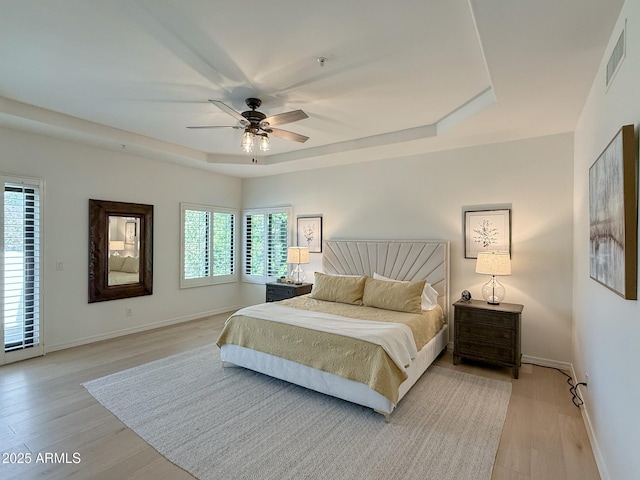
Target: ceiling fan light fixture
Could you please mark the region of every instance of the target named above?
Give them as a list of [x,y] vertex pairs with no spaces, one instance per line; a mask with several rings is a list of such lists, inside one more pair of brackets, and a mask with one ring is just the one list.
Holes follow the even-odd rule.
[[[240,113],[219,100],[208,100],[213,104],[237,120],[240,124],[232,125],[213,125],[187,126],[187,128],[194,129],[217,128],[232,128],[244,130],[241,142],[241,148],[244,153],[252,154],[258,150],[265,152],[270,151],[270,139],[268,133],[280,138],[303,143],[307,141],[309,137],[277,128],[272,128],[273,125],[283,125],[308,118],[307,114],[301,110],[295,110],[269,116],[255,109],[260,107],[262,103],[261,99],[251,97],[244,100],[250,110],[244,111]],[[318,61],[327,61],[324,56]]]
[[253,146],[255,135],[253,132],[247,129],[244,133],[242,138],[241,147],[244,152],[249,153],[253,151]]
[[259,147],[261,151],[269,151],[270,149],[270,141],[267,135],[268,134],[261,134],[260,137],[260,142]]

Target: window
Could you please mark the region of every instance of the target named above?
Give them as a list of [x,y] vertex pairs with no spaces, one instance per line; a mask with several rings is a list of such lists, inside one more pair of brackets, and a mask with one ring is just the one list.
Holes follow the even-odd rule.
[[181,288],[196,286],[233,282],[237,280],[235,264],[236,211],[231,209],[187,204],[181,204],[182,245],[181,252]]
[[244,255],[243,278],[248,282],[264,283],[274,278],[287,275],[287,248],[290,243],[291,220],[291,207],[286,207],[279,208],[248,210],[244,212]]
[[2,288],[1,334],[4,346],[0,364],[44,354],[41,336],[41,218],[40,195],[42,188],[42,181],[9,177],[1,177],[3,188],[0,229],[0,238],[3,254],[0,258],[0,284]]

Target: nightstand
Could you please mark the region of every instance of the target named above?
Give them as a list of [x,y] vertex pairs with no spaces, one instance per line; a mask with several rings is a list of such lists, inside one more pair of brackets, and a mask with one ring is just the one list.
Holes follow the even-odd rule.
[[497,305],[491,305],[484,301],[472,300],[468,302],[460,300],[453,304],[455,310],[454,317],[454,346],[453,363],[457,364],[462,357],[513,368],[513,378],[518,378],[521,361],[521,312],[525,306],[518,304],[501,303]]
[[312,289],[312,283],[303,283],[299,285],[273,282],[266,284],[266,302],[272,302],[286,299],[310,293]]

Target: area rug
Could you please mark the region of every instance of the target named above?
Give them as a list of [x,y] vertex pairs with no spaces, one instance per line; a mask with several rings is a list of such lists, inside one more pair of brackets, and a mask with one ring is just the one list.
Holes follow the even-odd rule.
[[511,384],[432,365],[400,403],[387,424],[382,416],[368,409],[243,369],[222,367],[217,346],[210,345],[84,383],[85,388],[103,405],[166,458],[199,479],[255,480],[320,479],[396,479],[481,480],[490,478],[511,392]]

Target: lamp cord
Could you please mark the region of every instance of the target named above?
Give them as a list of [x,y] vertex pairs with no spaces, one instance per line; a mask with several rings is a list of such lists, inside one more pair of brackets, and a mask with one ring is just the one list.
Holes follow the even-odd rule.
[[492,275],[492,302],[495,302],[495,275]]
[[577,388],[582,385],[586,387],[588,383],[584,382],[580,382],[574,385],[572,377],[568,374],[559,368],[542,365],[537,364],[529,362],[524,362],[522,363],[549,369],[555,370],[559,372],[563,375],[567,377],[567,384],[570,386],[569,391],[572,395],[572,403],[577,407],[584,405],[584,401],[580,396]]

